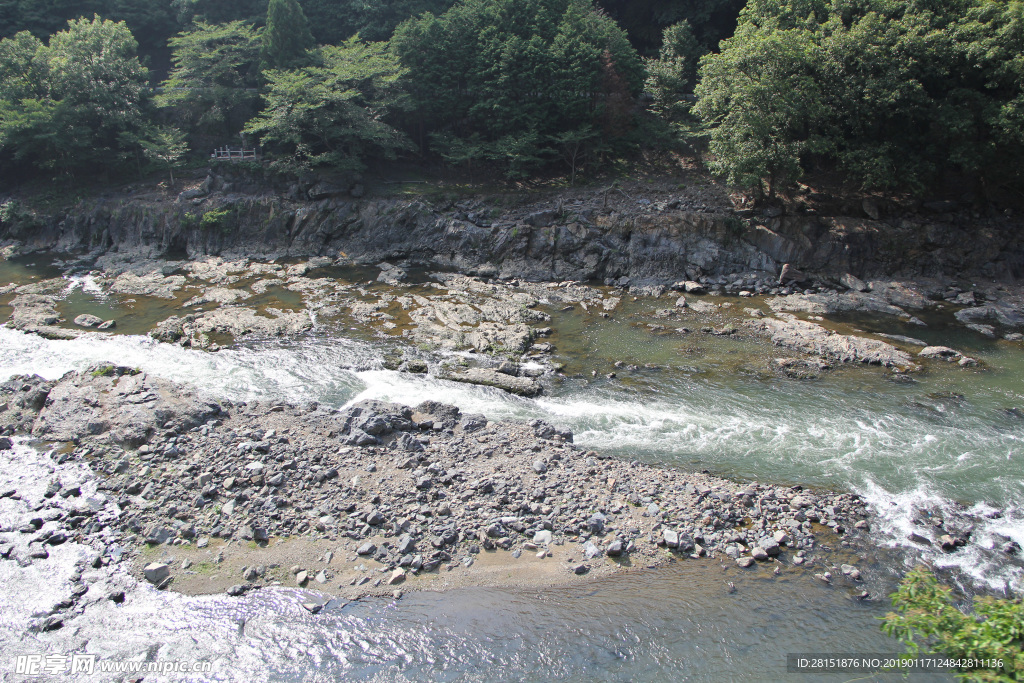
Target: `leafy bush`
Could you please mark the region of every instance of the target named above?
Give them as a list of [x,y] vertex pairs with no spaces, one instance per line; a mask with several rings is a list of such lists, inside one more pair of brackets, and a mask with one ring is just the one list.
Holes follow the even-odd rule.
[[882,628],[886,634],[898,639],[906,645],[910,655],[934,652],[951,658],[1002,662],[1001,666],[994,668],[971,667],[961,670],[956,676],[962,680],[982,682],[1001,681],[1024,681],[1024,601],[984,597],[974,599],[974,615],[964,614],[951,603],[951,589],[941,585],[930,571],[921,567],[907,574],[892,599],[897,612],[888,614]]

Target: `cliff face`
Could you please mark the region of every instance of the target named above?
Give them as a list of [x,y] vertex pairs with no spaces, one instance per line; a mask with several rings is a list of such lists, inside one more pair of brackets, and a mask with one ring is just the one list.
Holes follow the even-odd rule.
[[62,215],[0,223],[0,240],[20,242],[24,247],[68,252],[112,250],[142,256],[343,256],[368,263],[402,258],[418,264],[535,280],[600,280],[627,277],[635,283],[668,283],[688,278],[760,271],[779,273],[782,263],[823,277],[850,273],[859,277],[966,276],[1005,280],[1024,277],[1024,249],[1018,224],[1007,217],[976,218],[964,212],[904,214],[897,218],[801,215],[743,216],[722,205],[660,194],[651,199],[624,196],[609,200],[608,193],[575,194],[570,202],[557,196],[507,209],[501,197],[463,200],[325,198],[317,201],[213,192],[201,197],[99,199],[81,203]]

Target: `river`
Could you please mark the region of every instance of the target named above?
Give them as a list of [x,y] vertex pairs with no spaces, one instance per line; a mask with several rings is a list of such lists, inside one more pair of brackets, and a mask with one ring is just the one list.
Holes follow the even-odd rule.
[[[55,341],[0,328],[0,377],[33,373],[49,378],[102,361],[115,361],[231,399],[313,402],[339,407],[362,398],[391,399],[408,405],[440,397],[464,410],[502,419],[543,418],[572,428],[577,444],[613,455],[717,474],[738,480],[810,485],[859,493],[873,505],[875,540],[895,551],[875,559],[875,570],[894,577],[919,558],[945,569],[963,587],[1020,593],[1024,588],[1020,563],[1008,562],[995,546],[1008,538],[1024,544],[1024,352],[937,324],[913,331],[915,336],[965,348],[984,363],[985,372],[943,367],[919,374],[913,383],[895,383],[887,372],[858,368],[838,371],[814,381],[797,381],[759,373],[772,349],[751,340],[660,335],[624,316],[597,324],[582,312],[552,310],[553,340],[568,375],[537,400],[515,397],[497,390],[384,369],[383,357],[393,343],[323,328],[301,338],[245,343],[213,353],[161,344],[139,334],[87,335],[72,341]],[[596,680],[808,680],[785,670],[787,652],[898,652],[899,645],[880,634],[878,618],[889,609],[886,599],[855,603],[845,593],[820,586],[811,577],[745,577],[731,594],[700,565],[684,562],[661,568],[632,572],[580,588],[522,591],[471,589],[329,606],[315,618],[301,609],[299,591],[265,591],[239,599],[178,596],[144,588],[128,610],[103,603],[48,639],[46,647],[79,648],[115,657],[196,658],[214,661],[216,680]],[[955,554],[908,542],[921,510],[978,517],[971,545]],[[19,634],[31,609],[16,605],[20,587],[1,575],[6,655],[30,651],[37,643]],[[99,306],[108,305],[103,294],[79,279],[68,291]],[[843,324],[903,333],[900,323],[860,318]],[[20,445],[22,474],[42,465]],[[635,367],[605,378],[615,360]],[[815,680],[850,680],[851,674]],[[643,301],[631,313],[643,317]]]

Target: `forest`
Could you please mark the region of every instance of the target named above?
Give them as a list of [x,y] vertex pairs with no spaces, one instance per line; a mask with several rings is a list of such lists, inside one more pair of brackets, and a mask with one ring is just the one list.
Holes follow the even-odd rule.
[[571,182],[599,174],[611,159],[628,159],[645,151],[696,154],[713,173],[760,198],[771,198],[808,174],[832,174],[863,190],[925,194],[957,177],[983,196],[1024,190],[1020,158],[1024,147],[1024,4],[1018,0],[782,0],[566,0],[240,0],[0,0],[0,177],[53,179],[103,175],[116,178],[173,169],[225,145],[259,146],[267,163],[280,172],[361,172],[371,160],[423,160],[520,179],[558,173]]

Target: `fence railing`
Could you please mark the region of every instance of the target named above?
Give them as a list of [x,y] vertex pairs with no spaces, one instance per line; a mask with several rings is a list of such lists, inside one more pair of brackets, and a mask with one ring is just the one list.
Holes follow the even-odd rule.
[[235,161],[252,160],[257,160],[257,150],[240,148],[223,147],[214,150],[210,159],[219,160]]

